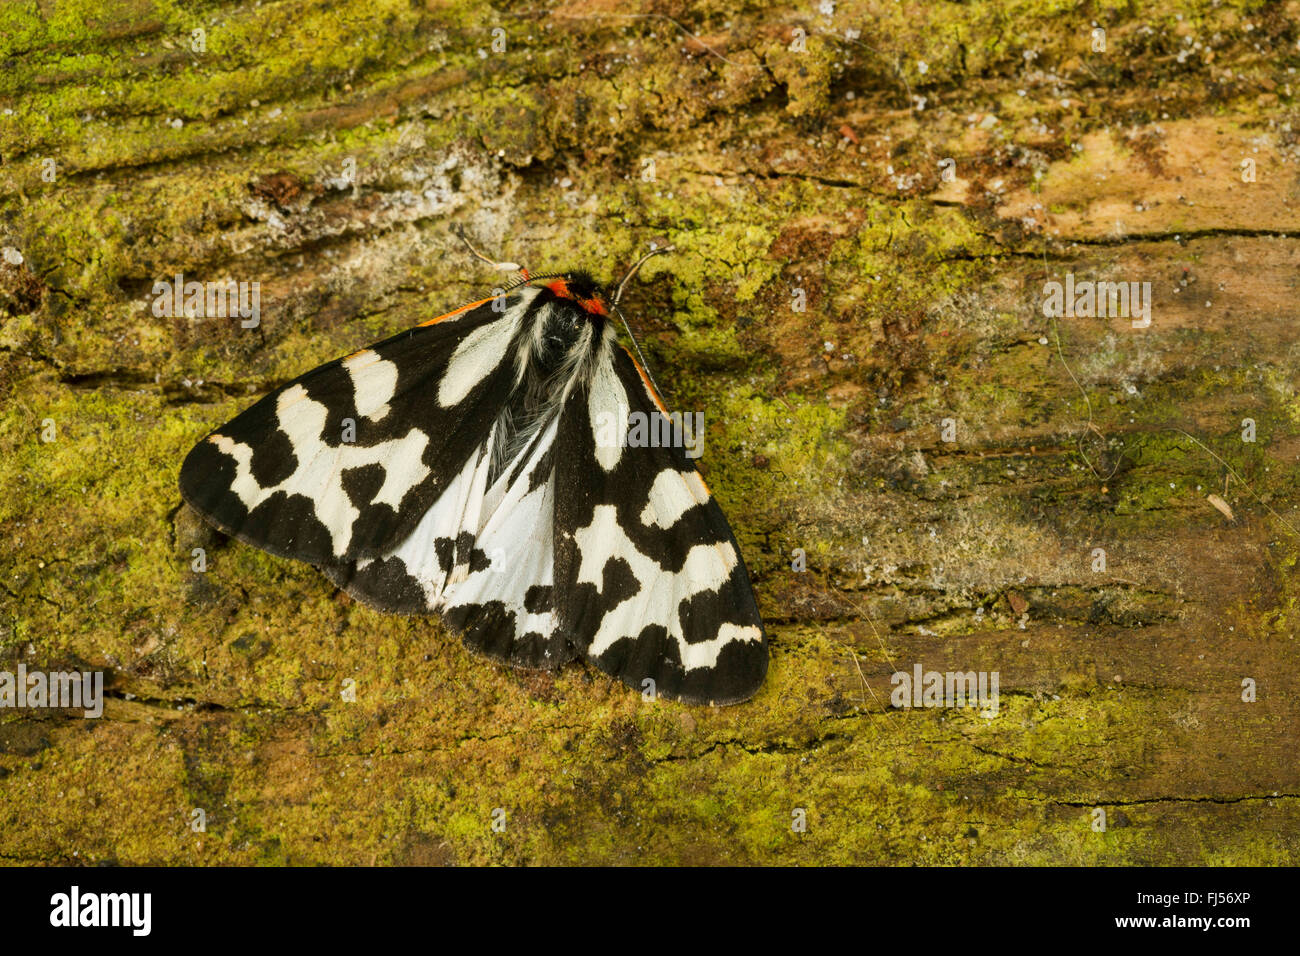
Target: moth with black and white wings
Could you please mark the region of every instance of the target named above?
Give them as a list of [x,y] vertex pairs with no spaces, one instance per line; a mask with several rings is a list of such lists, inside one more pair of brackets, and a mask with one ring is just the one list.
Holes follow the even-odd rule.
[[742,557],[726,520],[681,444],[627,442],[627,423],[634,413],[652,421],[665,407],[638,361],[616,341],[607,294],[586,273],[525,277],[499,296],[475,302],[307,373],[271,393],[197,444],[181,466],[180,485],[184,500],[224,532],[274,554],[312,563],[355,598],[384,611],[439,615],[474,650],[516,666],[551,669],[580,656],[637,689],[692,703],[735,704],[754,695],[769,665],[765,634]]

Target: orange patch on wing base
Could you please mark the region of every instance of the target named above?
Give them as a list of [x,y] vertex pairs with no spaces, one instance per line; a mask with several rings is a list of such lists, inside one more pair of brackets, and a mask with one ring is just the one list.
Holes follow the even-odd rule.
[[469,310],[487,303],[494,300],[490,297],[470,303],[451,311],[425,321],[418,323],[417,327],[422,327],[429,326],[459,315]]

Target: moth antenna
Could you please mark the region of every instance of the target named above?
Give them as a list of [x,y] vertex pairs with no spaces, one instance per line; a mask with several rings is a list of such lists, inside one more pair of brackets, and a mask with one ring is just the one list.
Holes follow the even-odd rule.
[[662,401],[663,393],[657,384],[635,336],[626,317],[618,306],[622,294],[628,282],[639,270],[644,263],[654,256],[663,253],[673,251],[673,246],[667,246],[661,249],[653,249],[636,262],[620,282],[613,297],[612,304],[614,309],[618,314],[631,341],[641,366],[655,391]]
[[637,341],[625,316],[615,302],[612,307],[618,314],[630,339],[641,367],[655,391],[662,401],[663,393],[653,376]]
[[465,234],[463,226],[456,224],[452,229],[461,240],[472,255],[498,271],[519,272],[525,281],[529,278],[528,270],[516,263],[510,262],[498,262],[484,255],[474,248]]
[[645,255],[634,264],[620,282],[613,298],[613,304],[617,307],[624,289],[628,282],[639,270],[644,263],[656,255],[672,251],[674,251],[672,246],[667,246],[661,249],[654,249]]

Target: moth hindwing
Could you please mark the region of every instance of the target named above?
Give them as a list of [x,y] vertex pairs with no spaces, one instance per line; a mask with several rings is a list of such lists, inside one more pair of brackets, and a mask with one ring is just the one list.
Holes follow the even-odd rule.
[[517,666],[555,668],[579,656],[644,693],[695,703],[734,703],[751,698],[766,676],[768,653],[763,627],[735,537],[681,443],[629,441],[630,422],[663,422],[666,411],[639,364],[617,342],[605,293],[583,272],[529,279],[497,298],[476,302],[325,365],[277,389],[197,444],[180,468],[183,499],[223,532],[275,554],[310,562],[356,599],[385,611],[438,615],[476,651]]

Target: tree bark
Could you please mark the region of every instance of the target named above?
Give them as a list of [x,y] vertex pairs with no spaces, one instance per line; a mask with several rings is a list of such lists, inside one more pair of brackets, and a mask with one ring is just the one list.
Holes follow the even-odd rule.
[[[290,0],[262,5],[125,0],[91,6],[9,3],[0,21],[0,669],[104,671],[105,713],[0,708],[0,860],[60,863],[593,863],[1294,864],[1300,839],[1296,628],[1300,427],[1294,302],[1300,226],[1297,3],[957,4],[712,5],[584,2],[499,11],[478,3]],[[180,505],[176,472],[191,444],[272,388],[320,364],[489,292],[500,279],[462,251],[453,224],[491,255],[543,271],[581,268],[613,281],[653,243],[673,246],[631,283],[625,306],[672,407],[705,413],[704,472],[741,542],[773,645],[770,678],[752,703],[715,709],[653,703],[588,667],[520,673],[471,655],[433,619],[381,615],[340,594],[315,570],[221,538]],[[183,280],[258,282],[259,323],[157,314],[155,284]],[[925,671],[998,675],[997,710],[891,705],[897,679]],[[1149,326],[1128,315],[1045,314],[1055,283],[1149,283]]]

